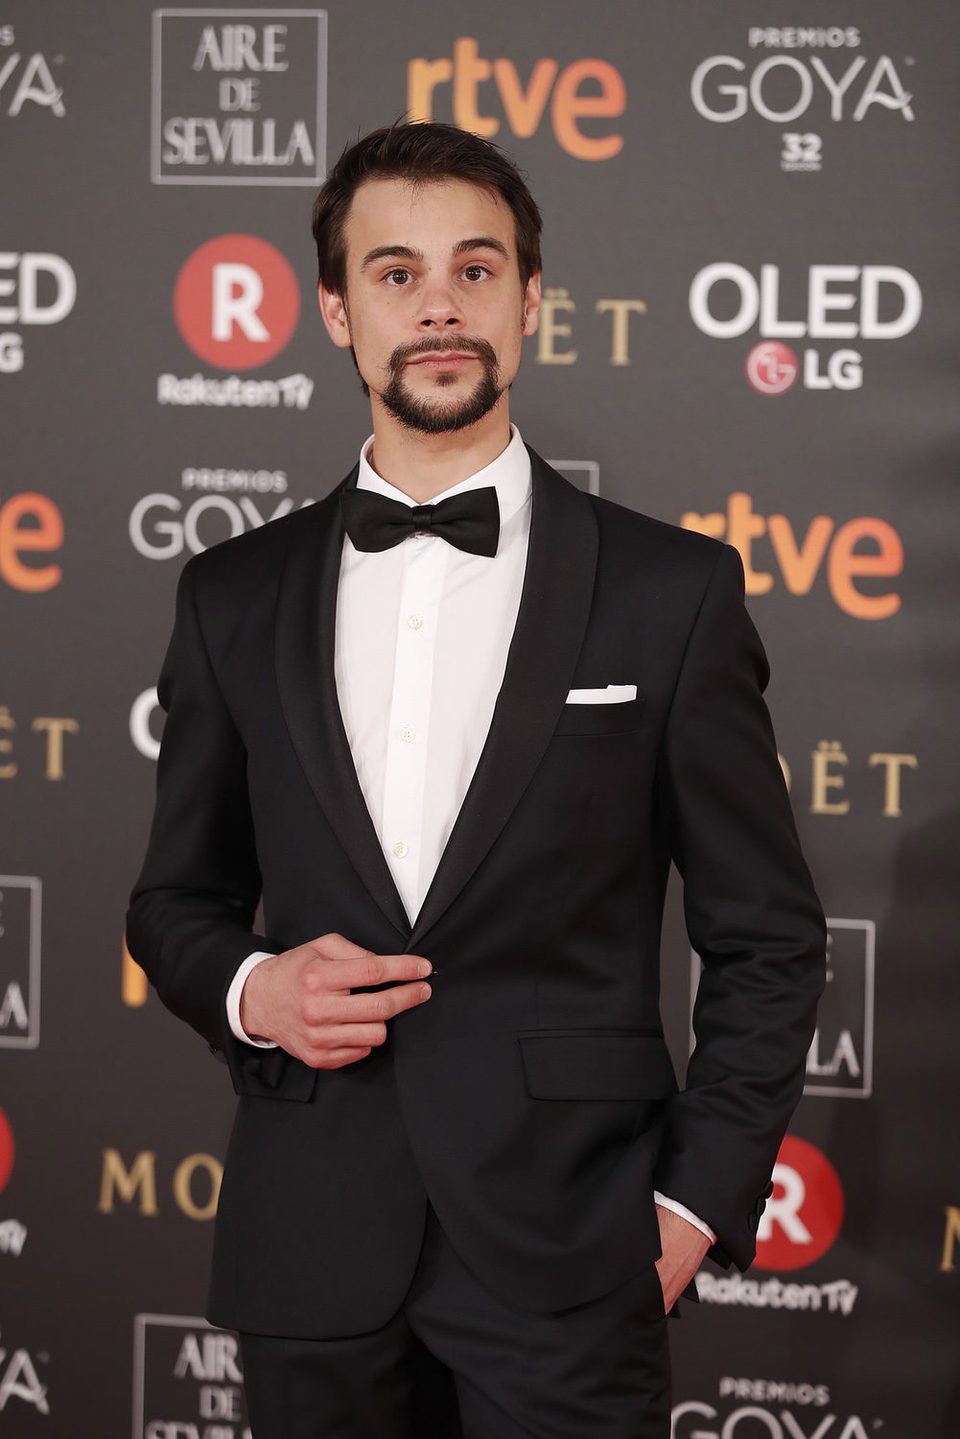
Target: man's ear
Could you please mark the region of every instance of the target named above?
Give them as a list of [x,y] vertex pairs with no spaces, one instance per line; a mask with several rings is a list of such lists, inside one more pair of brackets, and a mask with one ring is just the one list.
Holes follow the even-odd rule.
[[524,291],[523,311],[524,317],[522,333],[525,337],[533,334],[538,330],[541,305],[541,272],[537,271],[529,279]]
[[318,284],[318,302],[324,324],[333,343],[340,348],[350,348],[352,341],[345,299],[337,292],[326,288],[321,280]]

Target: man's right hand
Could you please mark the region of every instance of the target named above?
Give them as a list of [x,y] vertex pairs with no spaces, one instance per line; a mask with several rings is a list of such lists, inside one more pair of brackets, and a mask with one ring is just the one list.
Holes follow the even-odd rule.
[[[363,948],[338,933],[331,933],[258,963],[244,982],[240,1003],[240,1022],[248,1036],[272,1040],[312,1068],[335,1069],[360,1059],[387,1038],[386,1020],[428,999],[433,991],[421,978],[434,970],[431,960],[413,954],[381,955]],[[352,994],[351,989],[394,981],[402,981],[374,993]]]

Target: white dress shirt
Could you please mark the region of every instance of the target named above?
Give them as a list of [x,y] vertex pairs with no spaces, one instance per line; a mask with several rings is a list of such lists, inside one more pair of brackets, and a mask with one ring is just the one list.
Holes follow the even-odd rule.
[[[432,497],[431,503],[482,486],[495,486],[501,518],[496,556],[470,555],[430,532],[413,533],[385,551],[359,551],[344,534],[336,611],[335,674],[339,703],[360,785],[411,926],[433,877],[474,772],[490,726],[519,609],[530,526],[532,465],[518,429],[512,425],[510,443],[493,461],[474,474]],[[230,986],[226,1002],[230,1029],[239,1040],[258,1047],[274,1048],[274,1042],[248,1037],[240,1022],[240,994],[250,970],[270,955],[257,951],[242,962]],[[410,506],[419,502],[378,475],[367,459],[373,436],[361,446],[357,484]],[[676,1211],[715,1242],[713,1230],[683,1206],[656,1192],[656,1202]]]

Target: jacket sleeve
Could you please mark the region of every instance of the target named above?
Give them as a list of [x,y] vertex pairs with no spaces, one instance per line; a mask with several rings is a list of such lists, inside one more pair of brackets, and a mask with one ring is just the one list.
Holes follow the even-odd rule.
[[755,1257],[756,1233],[781,1140],[802,1093],[806,1055],[814,1033],[817,1003],[825,983],[826,927],[823,912],[802,853],[764,693],[769,676],[768,658],[744,603],[744,571],[737,549],[723,544],[688,640],[666,724],[658,769],[657,800],[670,837],[671,853],[684,882],[684,912],[690,942],[704,964],[692,1014],[695,1044],[683,1090],[672,1101],[655,1173],[656,1187],[703,1216],[719,1237],[709,1254],[718,1264],[746,1269]]
[[195,588],[198,555],[187,561],[179,576],[174,626],[157,684],[158,698],[166,716],[157,766],[155,807],[143,866],[131,892],[126,919],[126,941],[132,957],[144,970],[164,1005],[204,1037],[214,1053],[223,1052],[239,1092],[241,1064],[255,1051],[239,1042],[228,1028],[225,992],[240,964],[252,951],[280,952],[281,947],[251,929],[262,889],[246,780],[246,752],[211,666],[196,607]]

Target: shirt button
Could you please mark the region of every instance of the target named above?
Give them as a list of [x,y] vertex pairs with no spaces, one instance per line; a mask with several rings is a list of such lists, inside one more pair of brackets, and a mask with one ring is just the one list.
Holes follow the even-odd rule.
[[421,628],[424,622],[422,616],[417,614],[411,614],[407,620],[408,626],[412,629],[417,630]]
[[393,845],[393,853],[399,857],[402,857],[406,855],[408,851],[408,846],[406,842],[402,840],[400,840]]
[[405,725],[400,728],[399,733],[401,739],[405,742],[412,742],[415,737],[415,731],[410,725]]

